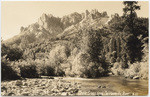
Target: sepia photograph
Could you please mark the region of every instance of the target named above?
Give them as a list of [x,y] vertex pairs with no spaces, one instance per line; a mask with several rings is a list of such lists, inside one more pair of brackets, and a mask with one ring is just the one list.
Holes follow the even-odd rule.
[[149,1],[131,1],[126,1],[1,1],[1,74],[1,96],[148,96],[149,94],[149,21]]

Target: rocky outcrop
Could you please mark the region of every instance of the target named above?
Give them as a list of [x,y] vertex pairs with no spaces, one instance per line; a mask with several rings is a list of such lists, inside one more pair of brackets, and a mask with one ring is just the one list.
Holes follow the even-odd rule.
[[59,37],[64,36],[71,37],[67,35],[73,35],[73,33],[77,32],[83,29],[95,28],[94,29],[100,28],[107,22],[109,17],[108,16],[106,12],[101,12],[103,13],[97,12],[99,11],[95,9],[90,11],[86,10],[85,12],[80,14],[76,12],[73,13],[62,17],[63,18],[56,17],[50,14],[42,14],[42,15],[38,20],[37,22],[32,24],[27,27],[21,27],[20,30],[20,34],[8,40],[6,40],[7,43],[11,44],[14,43],[15,45],[17,41],[17,44],[20,44],[23,39],[26,39],[22,37],[30,36],[34,36],[32,40],[35,40],[31,42],[33,42],[40,39],[41,40],[49,38],[55,38],[57,36]]
[[38,22],[32,24],[25,28],[26,27],[21,27],[20,30],[21,33],[25,33],[27,34],[34,33],[38,39],[39,37],[43,38],[41,37],[42,35],[44,39],[45,37],[43,36],[51,36],[56,35],[62,32],[63,32],[63,23],[62,23],[60,18],[54,17],[53,15],[49,14],[48,15],[44,14],[38,19]]
[[39,18],[38,23],[41,30],[43,28],[50,33],[56,33],[57,34],[62,32],[63,30],[63,23],[62,23],[60,18],[54,17],[54,16],[50,14],[48,15],[44,14]]
[[80,18],[81,20],[81,21],[68,27],[65,29],[64,29],[63,33],[61,33],[57,36],[60,37],[70,37],[70,35],[74,34],[72,33],[77,33],[82,30],[84,29],[88,29],[92,28],[94,29],[98,29],[103,27],[103,25],[105,25],[109,19],[108,14],[107,16],[107,12],[103,12],[101,13],[97,11],[99,10],[93,9],[95,10],[91,10],[90,13],[87,9],[85,12],[86,13],[82,13]]
[[98,12],[98,10],[94,9],[95,10],[91,10],[91,12],[90,12],[86,10],[85,14],[85,18],[80,22],[81,27],[95,27],[93,26],[100,27],[102,25],[104,25],[107,21],[109,17],[108,16],[106,12],[101,12],[103,13]]
[[63,16],[61,19],[62,24],[63,22],[64,28],[70,27],[68,26],[74,25],[78,23],[83,19],[82,15],[76,12],[73,13],[69,15]]

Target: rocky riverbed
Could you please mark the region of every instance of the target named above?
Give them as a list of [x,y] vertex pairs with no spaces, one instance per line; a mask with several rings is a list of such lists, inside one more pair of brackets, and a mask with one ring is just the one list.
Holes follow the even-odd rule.
[[76,95],[76,94],[79,90],[80,87],[78,83],[71,83],[71,82],[58,79],[27,79],[25,80],[20,80],[10,81],[6,81],[1,83],[1,90],[2,88],[1,95],[4,96],[42,96],[55,95],[59,96],[57,95]]
[[42,78],[28,79],[9,81],[3,81],[1,84],[1,95],[4,96],[62,96],[60,95],[65,96],[84,95],[107,95],[147,95],[148,91],[148,81],[132,80],[123,79],[118,77],[105,77],[97,79],[92,79],[74,78],[61,78],[57,77],[53,79],[51,78]]

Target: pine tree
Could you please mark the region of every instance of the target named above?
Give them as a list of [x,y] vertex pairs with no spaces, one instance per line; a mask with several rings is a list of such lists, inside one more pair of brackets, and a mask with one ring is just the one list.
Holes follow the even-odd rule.
[[123,8],[124,13],[124,17],[126,20],[126,24],[127,24],[124,29],[125,34],[126,33],[130,33],[129,34],[126,40],[127,41],[127,45],[125,46],[127,46],[128,56],[130,58],[128,58],[131,63],[135,62],[136,61],[140,61],[141,59],[142,54],[140,53],[142,52],[141,49],[142,51],[141,45],[142,47],[141,42],[137,37],[138,37],[138,34],[136,30],[135,32],[134,25],[135,27],[134,22],[137,17],[136,10],[140,10],[140,6],[139,6],[137,1],[125,1],[122,3],[126,6]]
[[133,25],[134,27],[133,23],[135,18],[137,17],[136,10],[140,10],[140,6],[139,6],[137,1],[125,1],[122,3],[126,6],[123,8],[124,14],[125,19],[126,17],[126,22],[128,23],[128,27],[130,27],[131,33],[135,34],[133,32],[135,31],[133,31],[134,29]]

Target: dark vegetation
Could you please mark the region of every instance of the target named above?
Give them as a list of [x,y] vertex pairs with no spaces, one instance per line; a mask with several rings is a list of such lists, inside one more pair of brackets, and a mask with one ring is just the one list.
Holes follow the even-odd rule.
[[83,29],[78,29],[77,33],[73,36],[55,37],[49,39],[41,40],[29,44],[27,40],[18,45],[14,46],[9,45],[2,43],[2,60],[1,58],[2,64],[2,80],[14,79],[23,78],[31,78],[40,77],[41,75],[50,76],[62,76],[83,77],[92,78],[106,76],[111,72],[115,75],[120,75],[132,78],[137,77],[141,78],[148,79],[148,18],[137,17],[136,12],[140,7],[135,1],[131,2],[124,1],[125,8],[123,17],[118,15],[119,14],[112,15],[112,19],[108,23],[108,24],[103,26],[103,28],[95,29],[91,28]]

